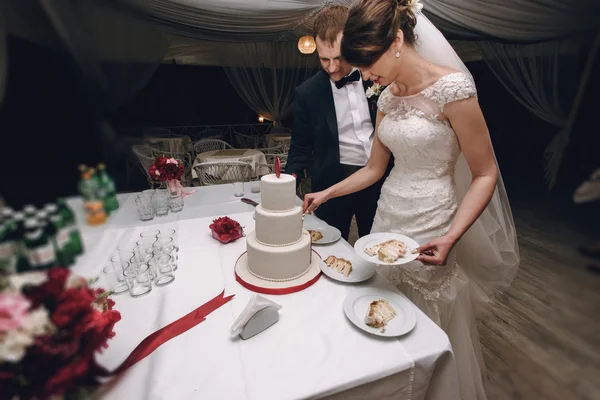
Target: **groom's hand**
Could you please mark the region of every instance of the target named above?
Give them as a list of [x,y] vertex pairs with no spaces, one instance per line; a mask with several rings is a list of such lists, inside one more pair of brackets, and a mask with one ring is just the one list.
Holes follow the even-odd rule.
[[443,236],[438,238],[433,239],[426,244],[416,249],[416,251],[421,254],[416,259],[426,264],[433,265],[445,265],[449,254],[455,244],[454,240],[446,236]]

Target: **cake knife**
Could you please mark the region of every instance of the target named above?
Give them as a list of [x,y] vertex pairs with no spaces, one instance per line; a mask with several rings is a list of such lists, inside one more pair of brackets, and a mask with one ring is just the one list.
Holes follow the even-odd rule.
[[250,199],[246,198],[242,198],[241,201],[247,204],[251,205],[255,207],[258,206],[258,203]]

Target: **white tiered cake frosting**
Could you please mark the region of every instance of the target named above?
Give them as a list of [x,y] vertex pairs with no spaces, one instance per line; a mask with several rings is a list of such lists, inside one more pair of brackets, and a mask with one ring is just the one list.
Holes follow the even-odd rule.
[[261,178],[261,204],[257,206],[255,215],[256,229],[247,236],[247,246],[248,268],[253,275],[259,278],[271,281],[285,281],[295,279],[303,275],[310,269],[311,255],[311,238],[307,231],[302,228],[302,210],[300,206],[296,206],[295,199],[296,180],[292,175],[280,174],[279,179],[274,173]]

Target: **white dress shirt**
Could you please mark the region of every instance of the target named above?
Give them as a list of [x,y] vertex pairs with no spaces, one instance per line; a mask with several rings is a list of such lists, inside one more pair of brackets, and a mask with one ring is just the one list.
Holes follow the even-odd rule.
[[331,80],[331,84],[336,114],[339,140],[340,160],[341,164],[360,166],[366,165],[371,153],[374,129],[370,118],[369,107],[361,77],[358,81],[349,82],[339,90]]

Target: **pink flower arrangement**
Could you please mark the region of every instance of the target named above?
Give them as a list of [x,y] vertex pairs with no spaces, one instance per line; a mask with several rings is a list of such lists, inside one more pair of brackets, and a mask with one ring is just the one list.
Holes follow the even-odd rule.
[[14,282],[20,281],[19,285],[9,286],[0,291],[0,398],[43,399],[64,395],[75,390],[92,389],[99,385],[94,355],[107,347],[108,340],[115,336],[113,327],[121,318],[120,313],[113,309],[114,303],[103,289],[92,289],[84,279],[69,276],[70,272],[63,268],[54,268],[45,273],[47,279],[40,281],[38,277],[28,282],[20,276],[15,276]]

